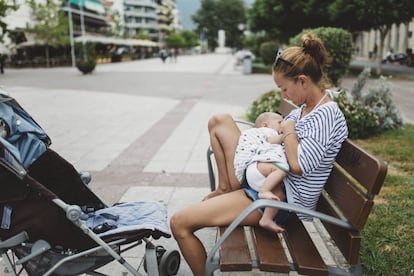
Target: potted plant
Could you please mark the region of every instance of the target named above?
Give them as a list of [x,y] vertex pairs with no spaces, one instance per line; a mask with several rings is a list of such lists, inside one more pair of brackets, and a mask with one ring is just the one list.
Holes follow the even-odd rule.
[[76,61],[76,66],[84,75],[92,73],[96,66],[95,51],[95,44],[93,43],[84,43],[86,44],[78,45],[78,52],[82,54],[79,57]]
[[84,74],[88,74],[92,73],[96,66],[96,60],[90,57],[85,58],[87,59],[80,59],[76,61],[76,67]]

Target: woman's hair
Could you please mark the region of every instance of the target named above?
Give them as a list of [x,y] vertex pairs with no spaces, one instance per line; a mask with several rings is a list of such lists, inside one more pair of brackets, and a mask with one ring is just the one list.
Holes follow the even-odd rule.
[[289,78],[295,79],[302,74],[310,77],[314,83],[319,85],[323,88],[329,87],[329,81],[325,74],[325,70],[330,62],[330,58],[326,49],[322,41],[315,35],[311,33],[306,33],[301,38],[302,46],[300,47],[296,46],[290,47],[278,54],[279,58],[276,58],[272,68],[274,73],[278,72],[282,73]]

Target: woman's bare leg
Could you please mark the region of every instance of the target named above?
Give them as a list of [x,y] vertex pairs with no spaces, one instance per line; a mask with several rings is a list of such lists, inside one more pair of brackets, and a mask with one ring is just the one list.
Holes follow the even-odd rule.
[[218,184],[216,190],[204,198],[204,200],[236,189],[240,187],[240,183],[235,175],[234,168],[234,158],[235,152],[240,135],[240,131],[230,114],[216,114],[209,119],[208,126],[210,137],[210,144],[212,148],[218,169]]
[[[245,194],[243,190],[240,189],[235,191],[217,196],[206,201],[202,201],[177,212],[171,218],[170,223],[173,234],[179,246],[180,250],[195,276],[200,276],[204,275],[205,269],[205,263],[207,254],[203,245],[194,232],[202,228],[225,225],[229,225],[245,208],[249,206],[252,202]],[[248,216],[243,223],[245,225],[257,225],[261,215],[258,211]]]

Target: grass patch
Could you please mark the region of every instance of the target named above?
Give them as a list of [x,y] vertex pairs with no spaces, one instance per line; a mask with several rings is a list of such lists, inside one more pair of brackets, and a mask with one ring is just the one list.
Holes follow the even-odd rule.
[[389,170],[382,189],[379,195],[375,200],[375,204],[368,221],[362,232],[363,236],[361,254],[361,262],[363,266],[364,275],[414,275],[414,227],[414,143],[412,143],[412,138],[414,134],[414,125],[406,125],[404,129],[388,131],[380,135],[367,139],[354,141],[366,149],[389,163]]
[[375,155],[387,161],[390,169],[389,174],[394,172],[398,174],[409,175],[414,173],[414,145],[413,141],[414,133],[414,125],[406,124],[403,129],[390,130],[386,131],[380,135],[364,140],[356,140],[356,142]]

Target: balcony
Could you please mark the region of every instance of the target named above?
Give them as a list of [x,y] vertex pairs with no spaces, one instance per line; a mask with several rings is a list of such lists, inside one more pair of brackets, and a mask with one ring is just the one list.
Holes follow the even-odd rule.
[[125,22],[125,26],[126,28],[135,29],[140,29],[140,28],[144,29],[148,29],[159,30],[159,27],[157,23],[148,23],[130,22]]
[[128,6],[129,5],[134,6],[138,6],[151,7],[155,9],[159,8],[158,7],[157,3],[154,2],[149,0],[124,0],[124,6]]

